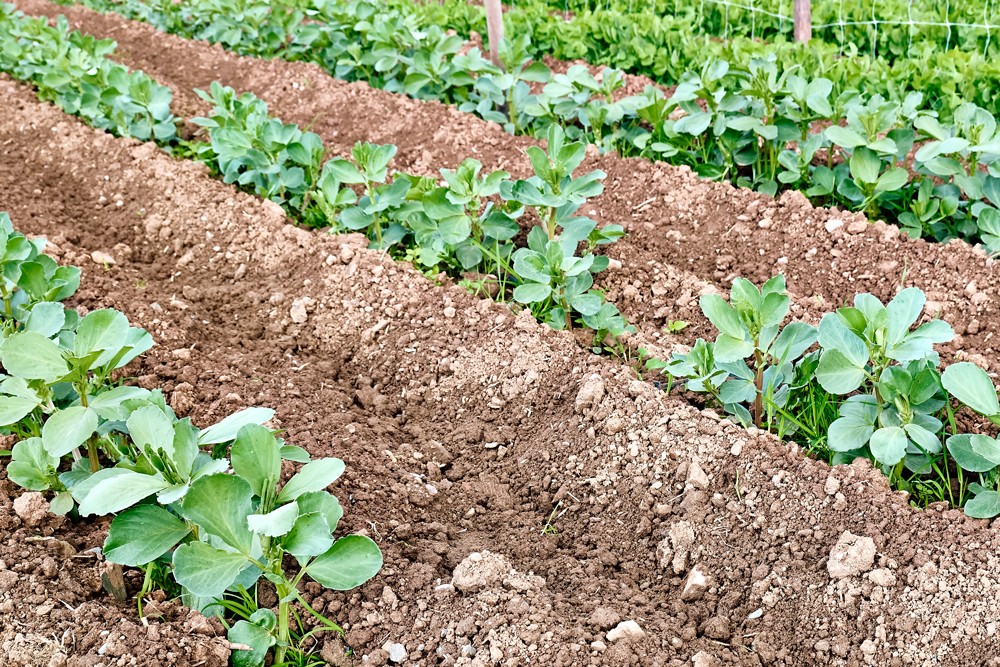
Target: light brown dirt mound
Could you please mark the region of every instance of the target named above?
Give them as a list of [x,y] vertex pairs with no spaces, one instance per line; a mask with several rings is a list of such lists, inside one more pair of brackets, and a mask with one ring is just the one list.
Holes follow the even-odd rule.
[[[727,286],[734,275],[760,282],[782,271],[798,303],[798,316],[815,316],[852,299],[857,292],[870,291],[886,301],[903,284],[921,287],[929,295],[928,316],[940,313],[960,334],[951,350],[965,350],[976,362],[995,370],[996,344],[993,334],[1000,322],[1000,277],[992,261],[962,243],[942,245],[910,240],[883,223],[867,224],[861,215],[811,207],[801,196],[789,193],[778,200],[727,185],[698,180],[687,169],[593,153],[583,167],[607,171],[606,192],[586,207],[598,221],[624,224],[631,234],[609,252],[625,266],[598,279],[626,315],[651,336],[670,319],[690,320],[693,326],[663,342],[688,342],[709,332],[695,301],[700,291]],[[435,175],[439,167],[453,168],[465,157],[474,156],[490,168],[504,168],[522,177],[530,167],[522,151],[534,140],[507,135],[497,126],[434,102],[422,102],[334,79],[314,65],[236,57],[217,47],[158,33],[150,26],[79,7],[61,7],[42,0],[17,0],[17,7],[29,13],[67,16],[72,26],[119,42],[118,60],[147,72],[176,92],[179,112],[188,116],[205,111],[203,103],[193,95],[192,88],[207,88],[213,79],[263,98],[277,116],[317,131],[332,151],[344,155],[357,140],[398,144],[397,169]]]
[[[1000,655],[996,634],[1000,588],[1000,539],[985,525],[953,511],[913,511],[865,464],[831,470],[772,437],[720,422],[632,378],[628,370],[582,351],[571,338],[454,288],[433,288],[422,276],[361,247],[357,239],[317,235],[289,226],[278,210],[210,179],[199,165],[171,160],[151,146],[112,138],[69,119],[19,86],[0,80],[8,111],[0,120],[0,204],[25,232],[50,236],[62,260],[87,268],[79,307],[115,306],[152,331],[159,344],[135,371],[145,386],[163,386],[176,409],[203,425],[247,404],[273,405],[291,443],[346,459],[349,472],[336,490],[347,508],[346,527],[376,537],[387,556],[383,573],[356,593],[332,594],[306,588],[314,606],[346,624],[348,645],[377,665],[405,650],[407,664],[501,665],[862,664],[975,664]],[[90,524],[59,527],[60,537],[84,549],[101,543]],[[112,664],[157,664],[153,646],[136,641]],[[19,594],[3,617],[27,622],[33,612]],[[349,663],[339,642],[328,641],[320,654],[335,664]],[[106,628],[105,620],[85,610],[73,623],[80,629]],[[116,263],[104,269],[89,258],[95,249],[112,254]],[[87,645],[73,658],[96,665],[96,645]],[[184,634],[177,623],[153,625],[169,636]],[[134,624],[131,607],[107,604]]]

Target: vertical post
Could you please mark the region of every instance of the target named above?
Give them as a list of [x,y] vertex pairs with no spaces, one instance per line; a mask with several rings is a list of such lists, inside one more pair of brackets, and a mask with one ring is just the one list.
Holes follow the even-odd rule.
[[794,0],[793,12],[794,22],[794,40],[798,43],[808,43],[811,38],[811,0]]
[[496,65],[500,66],[498,52],[499,44],[504,40],[504,31],[502,19],[502,13],[501,0],[485,0],[490,60]]

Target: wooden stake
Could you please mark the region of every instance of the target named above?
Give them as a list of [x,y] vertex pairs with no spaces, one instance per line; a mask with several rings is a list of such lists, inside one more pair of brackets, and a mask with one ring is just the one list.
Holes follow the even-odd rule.
[[500,66],[498,52],[499,44],[504,40],[504,29],[502,19],[502,13],[501,0],[485,0],[488,35],[489,51],[490,60],[496,65]]
[[799,43],[807,43],[810,41],[812,32],[811,27],[811,4],[810,0],[794,0],[793,12],[794,22],[794,40]]

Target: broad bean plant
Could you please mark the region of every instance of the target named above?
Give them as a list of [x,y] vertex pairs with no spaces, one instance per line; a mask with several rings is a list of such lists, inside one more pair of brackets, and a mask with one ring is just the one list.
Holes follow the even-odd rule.
[[968,362],[955,363],[941,372],[940,359],[934,347],[955,337],[951,326],[938,318],[919,323],[927,299],[918,288],[904,288],[886,305],[870,294],[857,294],[853,304],[823,316],[818,327],[798,321],[784,323],[790,306],[783,276],[777,276],[759,288],[741,278],[735,280],[728,300],[714,293],[701,297],[701,310],[720,333],[713,343],[699,339],[687,353],[674,353],[669,361],[648,359],[647,369],[661,370],[684,382],[688,391],[706,394],[741,424],[761,427],[796,439],[835,464],[866,457],[883,470],[894,487],[910,491],[918,503],[946,500],[963,507],[971,517],[988,518],[1000,515],[1000,443],[990,435],[959,433],[954,410],[962,405],[1000,426],[1000,407],[996,389],[984,370]]
[[[276,201],[298,220],[336,232],[365,232],[372,246],[411,261],[430,275],[446,274],[502,300],[523,304],[539,319],[560,330],[582,325],[594,331],[595,345],[632,330],[616,308],[593,285],[593,276],[609,267],[609,258],[593,251],[624,236],[621,225],[599,225],[578,212],[585,202],[603,191],[603,171],[576,174],[587,152],[585,143],[570,140],[558,124],[549,125],[546,150],[532,146],[526,150],[535,175],[515,181],[505,171],[484,172],[482,163],[470,158],[463,161],[456,170],[441,169],[439,181],[389,170],[397,147],[361,142],[354,146],[350,156],[327,159],[317,136],[268,116],[266,103],[249,94],[240,95],[216,83],[202,96],[213,103],[212,116],[193,120],[208,130],[209,142],[198,149],[198,155],[221,173],[226,181],[239,183],[260,196]],[[533,221],[525,246],[516,246],[520,218]]]
[[528,29],[500,47],[502,68],[488,61],[478,48],[464,49],[464,42],[426,19],[438,11],[431,2],[424,11],[402,1],[388,8],[367,0],[266,3],[262,0],[245,0],[235,16],[229,3],[213,0],[177,4],[166,0],[85,0],[89,5],[146,20],[166,31],[219,43],[242,54],[314,61],[338,78],[357,80],[420,99],[439,99],[504,126],[508,131],[546,137],[551,125],[558,125],[570,140],[593,144],[601,150],[688,166],[706,178],[726,180],[773,195],[787,189],[799,190],[817,204],[841,206],[898,224],[908,235],[943,241],[958,238],[982,245],[988,253],[1000,252],[1000,142],[992,104],[986,108],[972,101],[953,100],[947,110],[948,123],[938,109],[925,103],[923,86],[905,90],[840,85],[836,75],[808,70],[773,53],[733,54],[732,59],[712,58],[691,65],[676,76],[676,88],[670,96],[652,85],[639,95],[616,97],[623,80],[621,71],[606,67],[598,73],[578,64],[558,74],[536,60]]
[[[130,326],[124,315],[112,309],[96,309],[83,316],[60,303],[79,287],[79,268],[60,266],[44,253],[44,240],[27,238],[15,230],[7,213],[0,213],[0,244],[4,249],[0,287],[4,305],[0,318],[0,363],[5,374],[0,379],[0,432],[17,437],[6,470],[9,480],[24,488],[52,494],[51,511],[83,517],[114,515],[103,552],[107,561],[142,568],[147,576],[138,604],[155,583],[176,585],[186,605],[212,614],[235,608],[225,601],[265,580],[278,591],[278,610],[256,609],[230,626],[229,640],[249,648],[235,651],[235,664],[260,667],[271,649],[279,665],[289,653],[302,653],[291,621],[293,601],[319,617],[300,596],[299,584],[307,578],[333,590],[350,590],[376,575],[382,564],[381,551],[371,539],[362,535],[334,536],[343,512],[336,498],[325,490],[344,473],[344,461],[333,458],[311,460],[306,450],[283,443],[264,425],[274,414],[269,408],[247,408],[203,430],[176,416],[160,392],[119,382],[114,373],[153,346],[146,331]],[[282,461],[304,464],[282,485]],[[319,616],[325,630],[339,630],[335,623]],[[298,563],[291,571],[285,564],[286,553]]]

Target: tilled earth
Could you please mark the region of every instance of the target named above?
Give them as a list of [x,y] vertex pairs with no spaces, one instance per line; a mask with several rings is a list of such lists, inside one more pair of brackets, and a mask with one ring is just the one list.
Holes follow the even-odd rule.
[[[347,636],[316,648],[330,664],[385,664],[391,655],[413,665],[670,665],[675,664],[992,665],[999,655],[1000,539],[990,525],[945,508],[914,510],[865,463],[832,469],[769,435],[744,430],[664,394],[617,361],[594,356],[575,340],[453,286],[435,286],[421,274],[364,248],[364,240],[296,230],[276,207],[222,185],[197,164],[170,159],[155,148],[96,132],[37,100],[30,89],[5,79],[0,80],[0,206],[23,232],[47,236],[60,260],[84,267],[83,287],[72,304],[82,309],[115,306],[153,334],[159,345],[129,371],[146,387],[162,387],[177,411],[204,426],[246,405],[271,405],[292,443],[346,460],[349,471],[335,489],[347,511],[344,527],[376,538],[387,558],[381,575],[351,594],[306,590],[314,607],[345,625]],[[991,262],[972,248],[905,241],[895,229],[787,196],[780,201],[697,180],[684,170],[594,154],[585,165],[608,172],[606,193],[593,202],[594,218],[625,224],[631,234],[612,250],[624,266],[604,279],[610,296],[639,326],[641,341],[687,342],[707,330],[697,311],[697,296],[742,275],[759,281],[783,270],[796,297],[796,315],[810,319],[866,289],[888,298],[904,280],[928,291],[932,304],[962,334],[954,349],[988,367],[993,362],[997,277]],[[222,665],[229,650],[219,627],[166,602],[150,620],[103,592],[98,552],[106,526],[46,518],[34,497],[1,483],[0,650],[13,665]],[[120,41],[118,58],[174,88],[178,115],[205,112],[192,90],[215,80],[259,95],[286,121],[309,124],[340,154],[361,138],[400,145],[396,167],[427,174],[472,155],[490,167],[525,173],[524,140],[448,108],[333,80],[311,65],[237,58],[207,45],[173,38],[120,18],[31,0],[17,5],[28,12],[67,13],[75,27]],[[694,322],[678,337],[656,332],[670,318]],[[114,264],[95,261],[94,252],[110,254]]]

